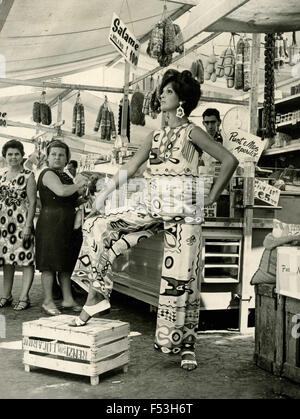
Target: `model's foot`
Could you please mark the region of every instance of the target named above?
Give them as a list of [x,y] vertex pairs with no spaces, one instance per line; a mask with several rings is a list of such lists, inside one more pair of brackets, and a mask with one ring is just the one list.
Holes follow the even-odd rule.
[[89,294],[87,298],[87,300],[84,307],[83,307],[79,317],[81,320],[85,322],[89,320],[90,316],[91,317],[85,309],[85,307],[90,307],[95,305],[105,300],[103,296],[100,294],[98,293],[92,296]]
[[91,317],[85,310],[83,307],[80,313],[79,318],[79,319],[84,322],[86,323]]
[[[82,310],[79,317],[75,318],[70,324],[70,326],[78,327],[79,326],[84,326],[89,320],[89,319],[97,314],[110,309],[110,305],[109,301],[103,298],[102,297],[97,303],[83,306]],[[90,303],[94,300],[90,299],[89,303]]]
[[188,371],[191,371],[197,368],[197,363],[196,359],[195,352],[190,350],[183,350],[181,354],[181,368],[182,368]]

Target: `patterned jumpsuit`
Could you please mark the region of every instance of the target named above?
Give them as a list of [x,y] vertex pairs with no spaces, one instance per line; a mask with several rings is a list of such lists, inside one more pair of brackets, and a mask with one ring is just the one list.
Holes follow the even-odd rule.
[[154,132],[151,149],[144,177],[147,186],[144,190],[143,198],[135,196],[131,202],[135,202],[134,206],[118,207],[110,210],[108,215],[96,216],[87,220],[83,227],[84,240],[73,276],[90,281],[93,288],[102,294],[105,298],[109,298],[113,286],[111,269],[115,258],[144,239],[164,230],[165,240],[155,339],[155,347],[165,353],[179,353],[182,348],[193,347],[196,339],[200,308],[200,254],[202,217],[195,217],[194,207],[188,210],[188,205],[182,207],[182,195],[174,193],[165,194],[161,191],[175,184],[190,187],[195,194],[195,184],[198,178],[199,151],[190,140],[190,133],[194,125],[188,122],[172,130],[168,127]]

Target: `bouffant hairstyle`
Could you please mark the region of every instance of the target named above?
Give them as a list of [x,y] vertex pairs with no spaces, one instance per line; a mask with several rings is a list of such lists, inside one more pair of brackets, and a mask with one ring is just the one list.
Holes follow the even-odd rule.
[[208,117],[211,116],[216,116],[217,120],[220,122],[221,122],[220,113],[217,109],[213,108],[208,108],[203,112],[202,116],[204,120],[205,115],[206,116]]
[[20,141],[16,140],[10,140],[3,145],[2,150],[2,155],[5,159],[7,152],[7,151],[9,148],[18,149],[23,157],[25,153],[23,145]]
[[62,148],[66,151],[67,163],[69,163],[71,156],[70,150],[67,144],[59,140],[55,140],[55,139],[51,141],[47,147],[46,152],[48,158],[52,148]]
[[179,101],[183,102],[182,106],[186,115],[189,116],[192,111],[196,108],[200,99],[201,95],[200,83],[192,77],[192,73],[186,69],[182,72],[172,69],[168,69],[164,75],[159,90],[160,96],[165,86],[171,83],[173,88],[179,99]]

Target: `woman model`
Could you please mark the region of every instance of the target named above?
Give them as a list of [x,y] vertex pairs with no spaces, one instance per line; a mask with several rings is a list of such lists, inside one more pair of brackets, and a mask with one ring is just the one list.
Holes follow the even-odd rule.
[[0,228],[1,232],[0,243],[0,264],[3,268],[4,281],[3,282],[3,295],[0,301],[0,308],[12,305],[13,300],[12,295],[15,267],[19,266],[23,267],[23,282],[20,296],[13,309],[19,311],[30,307],[29,293],[32,283],[34,275],[34,246],[33,223],[36,207],[36,185],[33,173],[29,170],[23,169],[23,163],[24,149],[22,143],[17,140],[10,140],[2,147],[2,155],[6,160],[8,168],[1,172],[0,179]]
[[73,247],[75,238],[74,231],[75,208],[85,201],[78,197],[82,195],[85,189],[85,181],[83,178],[78,184],[73,184],[73,180],[64,172],[64,169],[70,159],[70,151],[68,145],[58,140],[53,140],[47,148],[47,155],[48,167],[40,173],[38,181],[38,187],[41,203],[41,211],[37,222],[36,231],[36,265],[38,270],[42,272],[41,276],[44,293],[44,301],[42,307],[46,314],[51,315],[56,315],[61,314],[53,300],[53,282],[57,275],[61,286],[63,297],[62,308],[71,309],[74,311],[81,311],[81,307],[74,301],[71,290],[71,274],[74,268],[78,254],[74,254]]
[[[74,275],[86,275],[90,281],[89,295],[80,315],[73,320],[72,326],[84,326],[93,315],[110,308],[109,297],[112,289],[111,266],[116,257],[145,238],[150,237],[163,228],[165,232],[165,244],[155,340],[155,347],[166,353],[181,353],[181,367],[190,371],[197,367],[194,349],[199,318],[200,302],[200,255],[201,225],[204,217],[199,209],[216,201],[231,177],[238,164],[237,159],[221,145],[213,141],[208,134],[188,120],[188,116],[197,106],[201,93],[199,83],[194,79],[189,71],[168,70],[164,75],[160,89],[161,98],[161,110],[168,114],[168,127],[150,134],[143,145],[135,155],[113,178],[114,182],[102,189],[96,200],[96,209],[102,210],[105,201],[112,191],[126,182],[134,175],[143,163],[147,160],[147,167],[144,177],[147,184],[147,197],[142,200],[137,199],[135,209],[111,210],[110,215],[96,215],[86,220],[83,230],[84,241]],[[199,192],[198,162],[203,150],[221,162],[220,173],[208,196],[204,199]],[[174,184],[180,187],[181,194],[175,194]],[[173,193],[165,193],[173,188]]]

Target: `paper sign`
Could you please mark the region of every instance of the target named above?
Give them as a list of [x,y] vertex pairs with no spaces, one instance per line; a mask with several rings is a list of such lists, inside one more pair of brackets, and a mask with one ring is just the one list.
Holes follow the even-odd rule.
[[277,264],[276,287],[276,293],[283,295],[297,299],[300,299],[300,247],[294,247],[285,246],[277,248]]
[[6,127],[7,125],[7,113],[5,112],[0,112],[0,126]]
[[216,218],[217,216],[217,204],[216,202],[208,206],[205,206],[204,208],[204,218]]
[[127,25],[123,23],[121,19],[114,13],[109,34],[109,40],[123,57],[128,62],[136,68],[138,63],[138,59],[140,50],[140,42],[136,38],[129,30]]
[[259,159],[265,146],[265,141],[261,140],[261,138],[254,135],[245,131],[238,129],[233,129],[228,132],[228,134],[224,136],[224,140],[223,145],[239,160],[241,167],[245,161],[251,159],[256,163]]
[[257,198],[273,206],[278,206],[278,204],[280,197],[280,189],[277,188],[272,186],[267,183],[255,178],[254,194],[255,198]]

